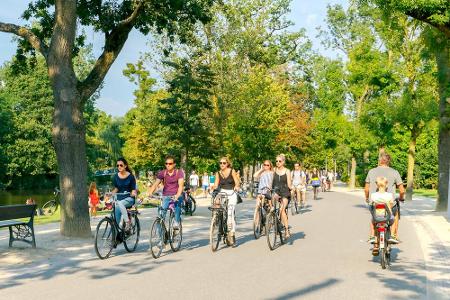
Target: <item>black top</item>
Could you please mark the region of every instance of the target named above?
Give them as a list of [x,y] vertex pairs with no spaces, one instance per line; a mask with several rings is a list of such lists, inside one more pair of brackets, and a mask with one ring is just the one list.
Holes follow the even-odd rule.
[[223,177],[221,172],[219,172],[219,186],[221,189],[232,190],[233,190],[235,186],[235,182],[233,177],[232,174],[232,169],[227,177],[225,178]]
[[287,178],[287,174],[279,175],[275,171],[272,185],[272,189],[279,195],[284,198],[289,198],[290,196],[290,191],[288,187]]
[[[131,193],[131,191],[136,189],[136,181],[134,175],[130,174],[125,178],[120,178],[117,173],[116,173],[113,178],[113,186],[118,189],[118,193],[122,193],[127,192]],[[122,200],[130,196],[120,195],[118,195],[117,200]]]

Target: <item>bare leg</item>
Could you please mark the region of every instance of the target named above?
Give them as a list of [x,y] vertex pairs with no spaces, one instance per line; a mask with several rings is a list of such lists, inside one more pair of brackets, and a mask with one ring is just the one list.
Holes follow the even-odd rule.
[[288,226],[288,220],[285,209],[288,205],[288,200],[285,198],[283,198],[282,201],[282,205],[280,209],[281,209],[281,220],[283,224],[285,227],[285,235],[287,239],[290,236]]
[[303,204],[306,208],[307,203],[306,198],[306,193],[307,192],[303,191],[299,194],[301,194],[301,199],[303,203]]
[[397,237],[398,232],[398,228],[399,220],[398,213],[397,213],[394,218],[394,222],[392,226],[392,234]]
[[300,189],[298,188],[296,188],[295,193],[296,191],[298,204],[300,206],[302,201]]

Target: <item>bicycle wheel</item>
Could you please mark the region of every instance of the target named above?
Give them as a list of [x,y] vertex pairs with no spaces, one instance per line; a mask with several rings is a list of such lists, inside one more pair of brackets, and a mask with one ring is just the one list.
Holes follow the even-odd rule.
[[179,229],[174,229],[174,227],[175,219],[173,214],[171,214],[169,220],[169,243],[172,250],[174,252],[178,251],[181,247],[182,239],[182,224],[181,221],[178,225]]
[[95,241],[94,245],[97,256],[101,259],[105,259],[109,257],[114,247],[115,239],[116,231],[115,233],[115,228],[111,219],[107,218],[103,218],[98,224],[96,228]]
[[267,215],[266,228],[266,233],[268,245],[270,250],[274,250],[276,247],[278,230],[277,226],[277,222],[275,213],[272,212]]
[[50,216],[54,214],[58,207],[56,200],[50,200],[43,205],[42,210],[43,214],[47,216]]
[[131,217],[131,233],[126,235],[124,242],[124,246],[127,252],[134,252],[136,249],[138,244],[140,233],[140,223],[138,218],[136,214],[132,214]]
[[386,249],[381,249],[380,254],[381,254],[380,257],[380,262],[382,269],[386,269],[387,262],[386,261]]
[[191,201],[191,212],[190,210],[191,217],[193,214],[196,210],[196,200],[191,196],[190,195]]
[[262,224],[260,208],[258,206],[255,210],[254,214],[253,223],[253,227],[254,235],[255,239],[259,239],[259,238],[261,235],[261,222]]
[[151,228],[150,237],[150,250],[152,255],[156,260],[161,254],[165,244],[164,241],[164,231],[161,218],[157,218],[153,223]]
[[220,234],[220,228],[219,230],[220,222],[220,217],[219,217],[217,212],[214,212],[212,218],[210,228],[210,241],[211,249],[214,253],[218,248],[219,244],[221,235]]

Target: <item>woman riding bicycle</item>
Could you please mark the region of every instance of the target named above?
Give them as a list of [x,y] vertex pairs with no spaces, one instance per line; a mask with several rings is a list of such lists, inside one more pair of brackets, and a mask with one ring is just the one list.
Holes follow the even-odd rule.
[[288,225],[288,220],[286,212],[286,208],[288,207],[289,201],[291,194],[292,184],[291,177],[291,173],[285,166],[285,157],[282,153],[276,157],[276,166],[272,185],[272,189],[281,197],[281,205],[280,209],[281,213],[281,220],[285,228],[285,238],[287,239],[290,237],[290,233]]
[[228,197],[228,218],[229,238],[233,247],[236,247],[235,232],[236,228],[235,215],[235,207],[237,203],[237,196],[236,192],[239,190],[240,184],[239,179],[236,172],[232,169],[232,165],[230,160],[226,157],[222,157],[220,160],[220,170],[216,174],[213,189],[220,188],[220,192],[226,193]]
[[[273,168],[272,164],[270,160],[265,160],[261,169],[254,174],[254,178],[259,180],[257,197],[256,198],[256,209],[257,209],[262,205],[264,204],[264,200],[265,196],[264,196],[268,191],[268,189],[272,187],[273,175]],[[270,200],[269,203],[272,211],[272,205]]]
[[130,221],[127,212],[127,208],[131,208],[135,202],[137,194],[136,184],[136,180],[134,176],[129,168],[127,161],[123,158],[119,158],[117,161],[117,165],[118,173],[115,174],[113,178],[113,184],[114,188],[112,192],[115,193],[120,193],[117,197],[115,213],[115,217],[119,225],[120,226],[124,226],[127,231],[130,227]]

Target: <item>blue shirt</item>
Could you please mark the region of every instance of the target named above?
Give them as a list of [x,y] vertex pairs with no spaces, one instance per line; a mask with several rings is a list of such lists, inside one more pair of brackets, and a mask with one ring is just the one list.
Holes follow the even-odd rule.
[[[118,189],[118,193],[122,193],[127,192],[131,193],[131,191],[136,189],[136,182],[135,178],[131,173],[125,178],[120,178],[117,173],[116,173],[113,178],[113,186]],[[118,195],[117,200],[122,200],[130,196],[120,195]]]

